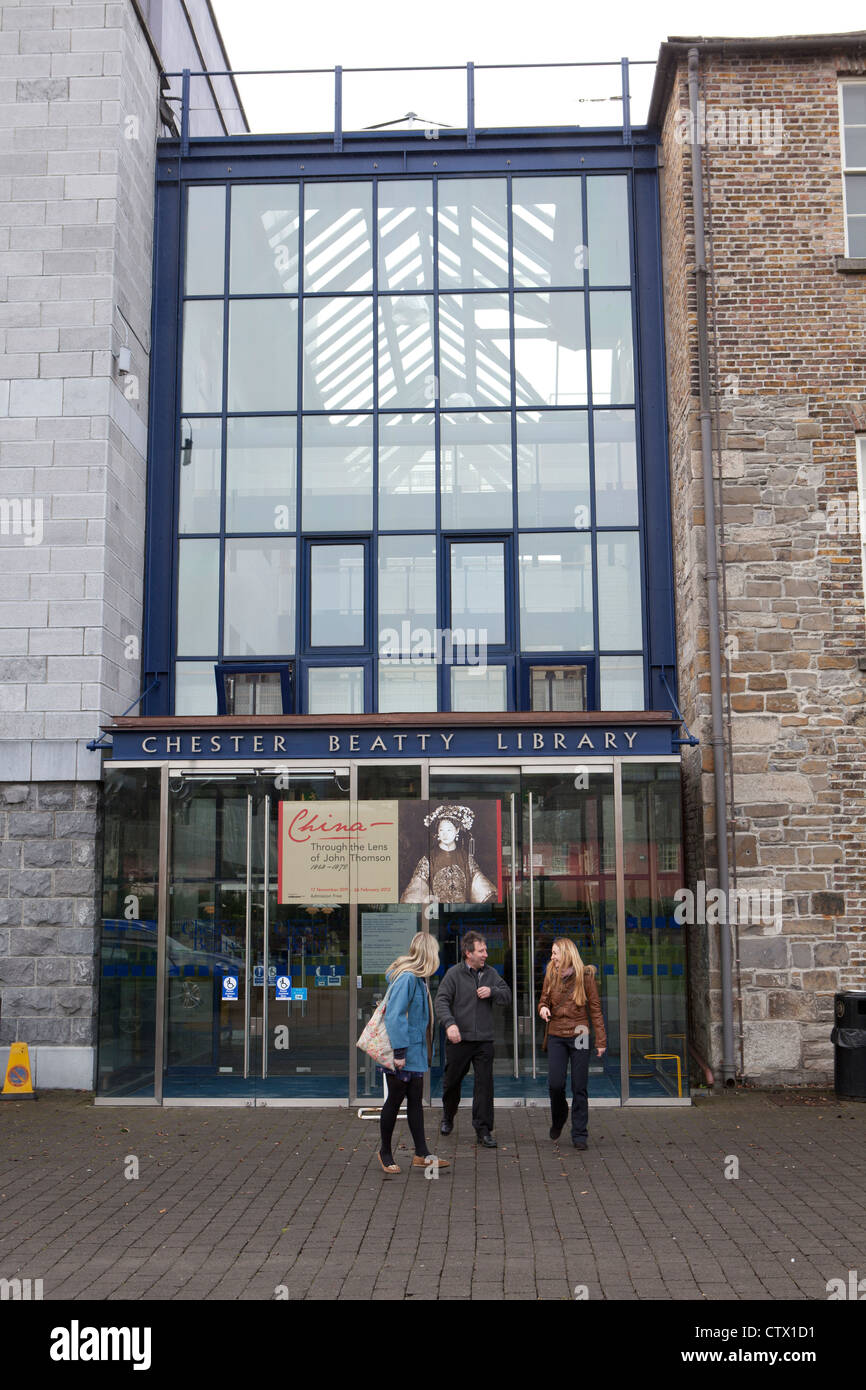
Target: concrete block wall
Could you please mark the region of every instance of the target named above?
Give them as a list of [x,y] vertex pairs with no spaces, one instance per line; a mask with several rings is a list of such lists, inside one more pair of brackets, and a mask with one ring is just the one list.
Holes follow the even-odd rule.
[[[709,185],[708,254],[713,275],[710,314],[717,438],[715,462],[724,508],[734,787],[729,830],[735,832],[738,885],[779,890],[782,921],[740,924],[735,989],[736,1061],[746,1077],[769,1082],[829,1081],[832,1077],[832,1005],[835,991],[866,988],[866,795],[861,771],[866,760],[866,678],[857,660],[866,650],[866,618],[859,529],[830,526],[833,500],[856,494],[857,435],[866,429],[862,368],[866,277],[841,273],[835,261],[845,250],[837,83],[840,75],[866,76],[864,62],[841,43],[839,52],[737,54],[735,42],[723,56],[701,49],[701,92],[708,128],[735,109],[765,112],[763,130],[784,131],[779,142],[706,138]],[[715,887],[717,859],[712,773],[704,519],[698,402],[691,147],[682,130],[688,95],[684,56],[672,85],[663,128],[663,205],[671,457],[681,705],[703,747],[683,753],[688,886],[702,878]],[[696,1037],[714,1067],[722,1056],[718,928],[696,924],[690,931],[692,1020]]]

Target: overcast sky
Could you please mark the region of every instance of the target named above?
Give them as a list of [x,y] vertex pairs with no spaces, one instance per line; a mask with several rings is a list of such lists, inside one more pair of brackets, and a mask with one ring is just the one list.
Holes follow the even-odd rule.
[[[577,4],[569,0],[385,0],[328,0],[304,5],[295,0],[212,0],[233,69],[385,66],[540,63],[656,59],[660,43],[670,36],[736,36],[849,32],[866,28],[865,0],[822,0],[821,5],[775,0],[690,0],[667,0],[663,3]],[[619,124],[621,105],[608,100],[621,89],[617,68],[571,72],[478,73],[476,80],[476,124]],[[417,113],[423,122],[465,126],[465,77],[459,73],[346,76],[344,80],[344,129],[355,129]],[[327,77],[246,79],[240,84],[253,130],[320,130],[332,128],[333,84]],[[654,70],[650,67],[632,71],[633,120],[642,120]]]

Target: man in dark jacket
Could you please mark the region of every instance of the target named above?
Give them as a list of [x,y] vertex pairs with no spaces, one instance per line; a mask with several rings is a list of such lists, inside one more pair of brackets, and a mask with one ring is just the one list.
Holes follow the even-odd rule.
[[435,1002],[435,1015],[446,1030],[446,1064],[443,1079],[443,1118],[439,1129],[442,1134],[451,1134],[455,1114],[461,1098],[461,1084],[471,1064],[474,1070],[472,1121],[480,1145],[489,1148],[498,1146],[491,1133],[494,1125],[493,1083],[494,1035],[492,1008],[493,1003],[508,1007],[511,1003],[511,991],[497,971],[486,965],[487,945],[480,933],[469,931],[461,943],[462,961],[447,971],[439,987]]

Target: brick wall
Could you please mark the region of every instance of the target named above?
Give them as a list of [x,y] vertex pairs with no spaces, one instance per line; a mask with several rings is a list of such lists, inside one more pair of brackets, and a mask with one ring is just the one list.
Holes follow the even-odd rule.
[[[836,73],[866,74],[842,49],[838,54],[701,55],[709,188],[704,187],[708,261],[711,265],[710,332],[718,351],[713,381],[724,514],[734,780],[733,828],[739,886],[764,886],[781,892],[781,922],[739,925],[735,1060],[747,1077],[784,1081],[827,1080],[832,1076],[832,1003],[835,990],[866,987],[863,923],[866,904],[866,679],[856,660],[866,648],[866,623],[859,534],[828,526],[830,500],[856,491],[856,437],[863,424],[866,277],[841,274],[834,259],[845,253]],[[716,884],[703,505],[699,426],[690,145],[679,114],[689,106],[684,57],[668,100],[663,129],[663,205],[671,457],[681,705],[703,748],[684,756],[685,825],[690,886],[701,876]],[[690,933],[693,1026],[713,1065],[721,1057],[721,1005],[717,929],[696,925]],[[765,112],[762,142],[733,138],[732,110]]]

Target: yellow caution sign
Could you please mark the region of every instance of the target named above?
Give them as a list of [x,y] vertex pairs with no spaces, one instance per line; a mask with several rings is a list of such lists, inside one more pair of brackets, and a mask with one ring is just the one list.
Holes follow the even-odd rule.
[[28,1047],[26,1043],[16,1042],[11,1044],[4,1085],[0,1098],[35,1098],[33,1089]]

